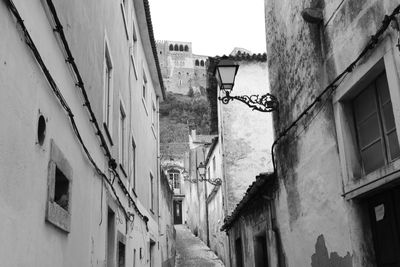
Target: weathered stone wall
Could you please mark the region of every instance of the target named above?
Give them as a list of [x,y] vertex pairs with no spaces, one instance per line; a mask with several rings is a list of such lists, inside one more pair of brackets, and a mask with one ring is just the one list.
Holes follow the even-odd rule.
[[[243,261],[243,266],[255,266],[255,258],[254,241],[256,236],[265,236],[265,242],[270,243],[274,241],[271,234],[272,230],[269,207],[267,201],[259,198],[259,199],[253,201],[242,215],[240,219],[236,221],[229,231],[229,241],[231,252],[231,258],[232,266],[238,266],[236,259],[237,249],[235,246],[235,241],[239,238],[241,238]],[[277,266],[273,259],[269,259],[269,266]],[[270,258],[271,251],[267,251],[267,258]]]
[[[243,103],[235,100],[226,105],[218,100],[219,112],[218,116],[219,122],[219,131],[222,148],[224,155],[224,173],[226,182],[227,214],[231,212],[242,198],[246,189],[254,181],[254,177],[260,173],[268,171],[272,169],[270,149],[273,139],[272,121],[271,114],[253,110]],[[241,95],[264,94],[269,92],[268,83],[268,74],[267,65],[265,59],[261,61],[255,60],[245,60],[235,62],[240,65],[236,78],[232,95]]]
[[[343,189],[342,173],[339,158],[336,132],[332,104],[332,99],[328,97],[322,99],[292,131],[280,141],[275,150],[279,183],[279,189],[276,194],[277,218],[282,240],[286,266],[339,266],[343,267],[354,266],[374,266],[370,232],[364,230],[360,205],[354,201],[345,201],[341,196]],[[278,113],[274,113],[274,123],[276,135],[288,127],[328,84],[351,63],[365,45],[369,37],[376,32],[385,14],[389,14],[400,1],[326,1],[293,1],[269,0],[265,2],[266,12],[266,29],[269,73],[271,92],[277,96],[280,104]],[[301,11],[307,7],[317,7],[322,8],[324,16],[323,22],[319,25],[306,23],[301,16]]]
[[[192,44],[189,42],[159,41],[157,43],[158,55],[162,72],[165,87],[167,91],[182,94],[188,94],[191,87],[194,92],[205,93],[206,75],[206,68],[205,64],[207,59],[207,56],[196,55],[192,53]],[[168,49],[170,45],[174,46],[176,45],[188,46],[188,51],[177,51]],[[197,59],[199,63],[198,67],[195,65]],[[203,62],[203,66],[200,65],[201,60]]]

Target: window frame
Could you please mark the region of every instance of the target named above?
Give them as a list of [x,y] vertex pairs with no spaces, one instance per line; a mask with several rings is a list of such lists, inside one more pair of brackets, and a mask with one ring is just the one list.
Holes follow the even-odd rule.
[[142,75],[142,103],[143,103],[146,114],[148,117],[149,113],[147,107],[147,102],[148,86],[148,82],[146,74],[144,69],[143,68]]
[[343,196],[347,199],[355,198],[363,195],[374,189],[399,177],[395,173],[400,170],[400,159],[398,158],[386,165],[378,169],[367,174],[363,172],[356,135],[355,124],[352,114],[351,100],[364,89],[384,71],[386,72],[389,92],[395,119],[398,140],[400,140],[400,85],[398,71],[396,66],[396,62],[400,62],[400,57],[396,48],[394,39],[389,34],[375,49],[363,63],[356,67],[353,71],[336,90],[332,98],[339,152],[340,166],[342,171],[343,187]]
[[131,152],[132,150],[130,162],[131,163],[130,182],[131,190],[134,195],[137,196],[136,191],[135,193],[136,187],[136,167],[137,169],[136,158],[137,158],[136,153],[137,146],[133,134],[131,134]]
[[107,136],[112,147],[113,144],[113,136],[112,132],[113,120],[113,104],[114,82],[114,66],[107,35],[105,35],[104,46],[103,78],[103,126]]
[[129,10],[129,0],[121,0],[120,4],[121,8],[121,10],[124,26],[126,37],[128,41],[129,39],[128,22],[128,13],[127,13]]
[[155,193],[154,188],[155,190],[154,176],[150,170],[149,174],[150,178],[150,211],[154,214],[155,203],[154,199],[155,197]]
[[119,125],[118,129],[119,133],[118,143],[119,159],[119,165],[125,177],[127,177],[126,169],[127,165],[127,161],[128,157],[126,148],[127,146],[127,133],[128,129],[127,124],[127,116],[125,106],[121,97],[120,96],[119,115]]
[[131,50],[130,48],[131,52],[130,54],[133,66],[134,73],[135,75],[135,79],[138,80],[137,66],[138,48],[138,40],[137,35],[136,24],[134,18],[132,18],[132,33]]
[[[46,212],[45,217],[46,221],[52,224],[67,233],[69,233],[71,229],[72,193],[72,185],[73,171],[71,166],[66,158],[60,149],[55,143],[53,139],[51,139],[50,158],[48,168],[48,188],[46,206]],[[69,182],[68,187],[68,209],[63,208],[56,203],[54,199],[55,195],[56,175],[56,169],[58,169]]]

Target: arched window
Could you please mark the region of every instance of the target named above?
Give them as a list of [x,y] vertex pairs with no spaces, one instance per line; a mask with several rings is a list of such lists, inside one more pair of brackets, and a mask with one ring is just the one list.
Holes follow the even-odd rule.
[[200,62],[201,67],[202,66],[204,66],[204,61],[202,59]]
[[185,51],[188,52],[189,50],[189,48],[186,44],[185,46]]
[[199,60],[197,58],[195,61],[195,66],[199,66]]
[[180,45],[179,48],[180,52],[181,51],[185,50],[183,49],[183,45]]
[[177,44],[175,44],[174,49],[175,51],[179,51],[179,48]]
[[172,51],[174,50],[174,48],[172,44],[169,45],[169,50]]

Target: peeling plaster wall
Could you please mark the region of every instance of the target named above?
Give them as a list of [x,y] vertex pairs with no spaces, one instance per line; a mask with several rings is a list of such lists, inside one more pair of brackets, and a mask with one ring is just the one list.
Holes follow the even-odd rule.
[[[374,257],[371,242],[371,233],[367,230],[366,215],[361,204],[355,201],[346,201],[341,195],[343,191],[343,180],[339,158],[335,124],[331,98],[326,98],[319,104],[300,122],[299,126],[282,139],[275,150],[279,182],[279,188],[276,195],[277,220],[281,235],[286,266],[338,266],[342,267],[357,266],[374,266]],[[279,0],[266,0],[265,4],[268,63],[271,92],[278,97],[280,105],[279,113],[274,114],[275,131],[277,135],[290,124],[332,80],[348,66],[365,45],[369,37],[376,32],[385,14],[389,14],[400,1],[350,0],[341,1],[305,0],[301,1]],[[302,10],[307,7],[318,7],[323,9],[324,18],[323,25],[307,24],[300,15]]]
[[[270,149],[273,141],[273,134],[271,114],[253,110],[243,103],[235,100],[226,105],[218,100],[218,113],[220,141],[222,145],[223,156],[224,172],[226,183],[226,195],[227,201],[226,214],[230,214],[241,199],[249,185],[254,181],[254,177],[260,173],[272,170]],[[262,95],[269,92],[268,81],[268,71],[266,62],[258,61],[250,61],[243,60],[235,63],[240,65],[235,81],[234,89],[231,95],[249,95],[258,94]]]
[[[115,210],[115,231],[126,237],[126,266],[133,266],[133,250],[136,249],[136,265],[150,266],[148,249],[149,239],[158,240],[158,199],[155,200],[155,215],[149,211],[149,171],[158,179],[157,143],[158,137],[151,132],[151,118],[145,112],[138,90],[131,90],[128,81],[132,78],[132,88],[139,89],[142,79],[136,80],[129,74],[129,47],[122,18],[120,3],[105,1],[88,2],[76,1],[54,1],[74,57],[82,76],[97,120],[102,126],[103,114],[103,85],[104,35],[107,31],[115,71],[114,82],[113,138],[114,146],[110,146],[113,157],[118,159],[118,120],[120,96],[124,101],[128,120],[132,119],[132,130],[137,146],[137,179],[136,190],[138,197],[134,197],[141,212],[149,218],[147,232],[145,224],[133,210],[116,181],[114,185],[123,205],[134,214],[134,222],[126,224],[122,211],[116,206],[114,196],[109,193],[101,179],[87,159],[73,131],[67,115],[60,105],[22,36],[20,29],[4,1],[0,2],[0,32],[4,39],[0,42],[1,58],[0,84],[2,93],[0,111],[2,115],[0,136],[0,237],[2,244],[0,251],[1,266],[106,266],[107,205]],[[110,176],[107,162],[86,110],[82,106],[83,102],[81,94],[75,85],[59,44],[44,10],[45,1],[26,1],[14,0],[15,4],[45,63],[64,97],[74,113],[77,126],[88,149],[101,170]],[[71,228],[68,235],[45,220],[48,186],[47,181],[51,138],[55,142],[72,168],[71,201]],[[141,41],[139,36],[139,52],[140,64],[149,75],[148,92],[155,101],[156,94],[152,81],[158,74],[150,72]],[[37,122],[39,114],[43,114],[47,121],[46,136],[42,147],[37,142]],[[155,266],[161,266],[161,252],[155,247]],[[130,91],[138,92],[131,104],[129,96]],[[131,117],[129,113],[130,106],[135,115]],[[127,183],[127,178],[121,178]],[[141,77],[143,69],[139,71]]]

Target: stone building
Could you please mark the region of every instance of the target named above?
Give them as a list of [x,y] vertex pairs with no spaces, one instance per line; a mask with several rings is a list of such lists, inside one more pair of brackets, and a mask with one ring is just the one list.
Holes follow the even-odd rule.
[[210,189],[208,189],[206,203],[207,203],[208,215],[207,221],[208,225],[208,236],[210,249],[214,251],[217,256],[224,262],[226,266],[229,266],[229,246],[228,237],[225,232],[221,231],[227,211],[225,210],[224,201],[225,196],[224,191],[226,181],[223,180],[223,169],[224,165],[222,164],[223,154],[222,148],[220,144],[218,136],[213,139],[211,144],[207,150],[206,158],[204,163],[206,171],[206,178],[211,179],[212,182],[216,182],[218,178],[222,181],[220,185],[206,184]]
[[192,42],[157,41],[157,45],[158,57],[160,61],[161,71],[166,90],[170,92],[188,95],[190,88],[195,92],[205,94],[206,76],[206,63],[208,56],[197,55],[192,53]]
[[396,129],[400,126],[400,72],[398,42],[399,24],[398,17],[400,1],[311,1],[267,0],[265,4],[268,65],[271,93],[277,96],[279,103],[279,112],[274,113],[275,141],[273,150],[276,166],[274,175],[269,177],[272,185],[258,191],[260,207],[241,209],[235,217],[240,219],[233,222],[228,219],[226,226],[234,237],[230,246],[244,257],[231,257],[232,266],[247,266],[256,265],[253,232],[249,231],[251,224],[255,225],[262,208],[266,223],[263,248],[267,253],[268,266],[336,266],[341,267],[400,266],[398,212],[400,156],[398,143],[399,135]]
[[215,135],[197,135],[194,129],[189,137],[189,142],[190,150],[186,153],[184,169],[187,173],[185,178],[184,187],[185,188],[184,211],[186,218],[185,223],[191,231],[208,245],[209,245],[208,222],[208,207],[206,203],[207,198],[212,189],[211,185],[202,180],[197,167],[206,160],[207,152],[211,145]]
[[185,191],[184,184],[183,176],[184,168],[184,162],[180,160],[173,159],[171,160],[162,160],[162,167],[164,172],[168,178],[169,186],[173,193],[173,208],[172,212],[173,218],[173,224],[182,224],[186,218],[184,212],[184,207]]
[[[210,58],[210,63],[208,69],[208,75],[207,92],[212,95],[211,105],[212,107],[212,129],[217,129],[223,157],[222,160],[223,168],[225,203],[225,216],[232,212],[236,205],[241,199],[247,188],[258,174],[272,169],[270,149],[273,141],[272,119],[271,114],[252,110],[250,107],[238,101],[232,101],[225,105],[217,99],[218,90],[214,75],[215,64],[221,59],[217,58]],[[262,95],[269,92],[268,81],[267,59],[266,54],[249,54],[239,49],[235,49],[236,54],[232,54],[228,57],[240,66],[235,79],[235,85],[231,95],[254,95],[258,94]]]
[[[230,266],[230,258],[229,241],[226,233],[220,231],[226,217],[234,210],[249,186],[260,172],[265,172],[272,169],[270,151],[273,136],[272,125],[272,118],[270,114],[254,111],[245,104],[234,101],[226,105],[217,100],[218,89],[214,76],[214,69],[220,58],[209,58],[207,89],[208,96],[211,103],[212,117],[212,127],[214,135],[210,135],[211,139],[200,142],[198,136],[192,134],[190,140],[198,141],[196,145],[191,146],[188,163],[185,167],[189,172],[189,178],[195,183],[185,183],[188,187],[185,191],[185,199],[189,208],[187,217],[189,228],[196,234],[222,259],[226,266]],[[265,54],[249,54],[243,49],[237,48],[229,57],[240,65],[235,82],[235,88],[232,93],[236,95],[253,94],[264,94],[268,92],[268,74]],[[198,169],[201,162],[206,166],[205,178],[214,181],[219,178],[222,183],[217,185],[201,180]]]
[[162,263],[162,267],[170,267],[175,266],[176,246],[175,247],[176,234],[174,226],[174,218],[173,211],[174,207],[173,203],[174,197],[174,193],[169,184],[168,178],[163,171],[161,174],[160,182],[159,203],[159,216],[161,223],[160,222],[159,227],[160,236],[159,243],[161,254],[161,258],[164,259]]
[[160,181],[158,106],[165,95],[147,0],[100,1],[61,1],[57,0],[37,1],[5,0],[0,3],[1,63],[0,79],[2,90],[0,110],[2,115],[0,137],[0,226],[2,266],[118,266],[173,266],[173,253],[162,253],[158,242],[174,245],[171,234],[171,221],[166,211],[158,209],[172,206],[164,186]]

